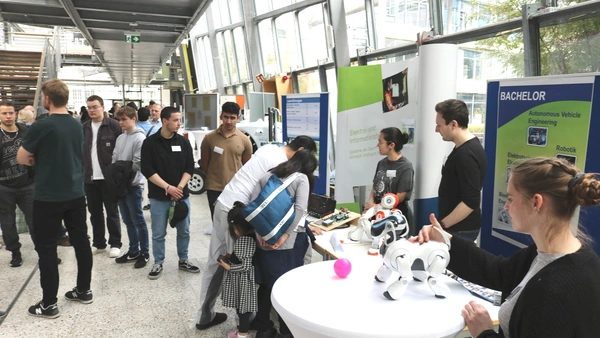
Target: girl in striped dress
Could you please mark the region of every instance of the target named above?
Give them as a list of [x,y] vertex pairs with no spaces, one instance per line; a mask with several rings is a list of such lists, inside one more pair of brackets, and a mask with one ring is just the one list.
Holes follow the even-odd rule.
[[250,313],[258,311],[257,292],[257,285],[255,281],[254,268],[252,261],[256,249],[256,245],[253,227],[246,221],[241,212],[246,206],[240,202],[235,202],[233,207],[228,214],[229,231],[231,235],[235,240],[233,251],[229,256],[220,256],[218,262],[225,270],[222,289],[222,294],[223,306],[235,308],[239,319],[239,323],[238,330],[229,333],[228,338],[237,338],[246,337],[249,330],[250,320]]

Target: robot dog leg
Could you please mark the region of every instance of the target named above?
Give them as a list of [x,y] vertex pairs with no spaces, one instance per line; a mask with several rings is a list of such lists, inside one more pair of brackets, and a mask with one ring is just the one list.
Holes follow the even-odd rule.
[[438,277],[441,276],[448,263],[447,259],[443,255],[443,251],[435,256],[430,264],[428,271],[430,276],[427,280],[428,285],[437,298],[445,298],[450,292],[449,287],[445,284],[437,280]]

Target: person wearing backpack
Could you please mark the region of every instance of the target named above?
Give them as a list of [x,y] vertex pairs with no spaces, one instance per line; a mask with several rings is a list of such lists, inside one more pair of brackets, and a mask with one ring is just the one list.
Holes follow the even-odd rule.
[[227,214],[237,200],[245,204],[252,201],[251,197],[253,190],[262,176],[270,169],[292,158],[295,153],[302,150],[307,150],[311,153],[316,152],[316,144],[310,136],[301,135],[289,140],[288,144],[282,147],[272,144],[268,144],[261,147],[256,151],[247,163],[239,170],[225,187],[216,202],[213,216],[214,229],[211,235],[207,263],[203,271],[200,299],[200,308],[197,314],[196,325],[197,330],[204,330],[227,321],[226,313],[216,313],[215,304],[220,293],[224,274],[224,270],[217,262],[218,257],[233,250],[233,240],[227,232],[228,226]]
[[[282,163],[272,169],[259,180],[252,193],[251,200],[256,199],[272,176],[276,176],[284,182],[289,176],[300,173],[286,188],[294,200],[295,216],[289,227],[273,245],[269,245],[263,238],[257,235],[258,247],[255,254],[256,265],[258,272],[257,278],[259,286],[258,295],[258,311],[251,327],[257,330],[256,338],[266,338],[277,337],[277,330],[274,328],[274,324],[270,319],[271,305],[271,291],[276,280],[285,273],[301,265],[296,258],[296,251],[293,250],[295,245],[307,245],[308,241],[304,226],[299,224],[307,208],[310,194],[314,188],[315,182],[313,174],[317,167],[317,160],[314,154],[307,150],[302,150],[295,153],[290,160]],[[279,315],[280,334],[278,337],[292,337],[291,331]]]

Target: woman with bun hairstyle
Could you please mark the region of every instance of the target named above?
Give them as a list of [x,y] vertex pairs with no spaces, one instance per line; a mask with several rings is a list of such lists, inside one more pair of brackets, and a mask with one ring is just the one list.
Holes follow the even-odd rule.
[[[570,221],[578,206],[600,205],[600,183],[596,175],[580,173],[577,168],[566,161],[553,158],[532,158],[522,162],[515,167],[509,180],[507,192],[508,198],[504,207],[510,216],[514,230],[531,235],[534,244],[518,251],[509,258],[495,256],[477,247],[473,243],[446,233],[451,238],[450,261],[448,268],[461,278],[502,292],[502,303],[499,313],[500,332],[496,333],[489,315],[484,307],[473,301],[465,305],[462,314],[473,337],[597,337],[600,331],[600,322],[598,315],[600,308],[600,259],[588,244],[590,240],[581,231],[571,227]],[[431,240],[443,242],[440,225],[432,213],[430,217],[432,225],[423,227],[418,236],[410,240],[421,243]]]
[[[399,200],[398,209],[405,215],[410,226],[414,226],[412,223],[412,213],[407,203],[411,197],[414,184],[414,171],[411,162],[407,159],[401,153],[404,144],[408,143],[408,134],[402,132],[395,127],[381,129],[378,141],[379,154],[386,157],[378,161],[373,182],[373,186],[368,200],[365,205],[365,211],[377,204],[381,203],[381,198],[387,193],[392,193],[396,194]],[[387,173],[392,171],[395,172],[393,178]]]

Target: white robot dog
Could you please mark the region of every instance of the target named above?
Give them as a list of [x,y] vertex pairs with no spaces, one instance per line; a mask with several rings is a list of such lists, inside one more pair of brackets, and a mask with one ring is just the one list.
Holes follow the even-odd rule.
[[[359,241],[365,231],[373,241],[373,245],[378,247],[384,263],[378,270],[374,279],[380,282],[386,282],[391,276],[392,272],[396,271],[400,273],[400,278],[389,286],[383,295],[390,300],[397,300],[405,293],[411,276],[417,281],[421,282],[426,280],[430,288],[437,298],[445,298],[449,293],[449,287],[436,279],[443,273],[449,262],[450,241],[445,234],[441,231],[446,243],[441,243],[432,241],[422,244],[409,242],[406,238],[409,231],[409,226],[404,215],[398,209],[393,209],[397,204],[398,200],[396,194],[387,194],[383,196],[381,204],[375,206],[367,211],[359,222],[359,227],[353,232],[361,235],[354,237]],[[377,215],[374,221],[368,221],[373,215]],[[349,237],[354,240],[352,232]]]

